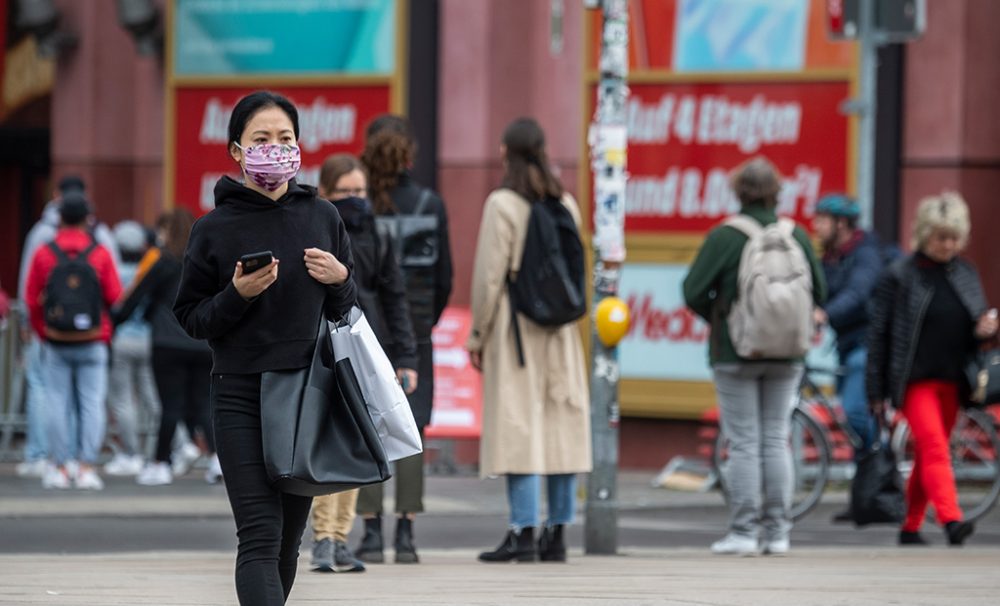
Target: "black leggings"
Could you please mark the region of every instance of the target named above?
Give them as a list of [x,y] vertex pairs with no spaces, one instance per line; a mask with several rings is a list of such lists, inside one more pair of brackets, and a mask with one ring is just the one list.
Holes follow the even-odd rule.
[[161,347],[153,347],[152,352],[152,367],[162,407],[155,457],[158,462],[170,462],[173,440],[178,422],[184,420],[194,441],[197,428],[201,430],[210,453],[215,451],[209,399],[212,353]]
[[272,488],[264,466],[260,406],[260,375],[212,374],[211,389],[217,451],[237,528],[238,546],[235,575],[237,595],[242,606],[277,606],[285,603],[295,578],[300,545],[313,498],[281,493]]

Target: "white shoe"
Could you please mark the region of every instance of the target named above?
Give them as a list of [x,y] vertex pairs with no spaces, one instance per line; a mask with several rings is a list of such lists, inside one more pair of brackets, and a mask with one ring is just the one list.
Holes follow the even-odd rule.
[[80,470],[79,474],[74,482],[77,489],[86,490],[93,490],[98,491],[104,489],[104,483],[93,467],[88,467]]
[[33,461],[25,461],[17,465],[16,470],[16,474],[20,477],[33,477],[40,478],[44,477],[48,468],[48,462],[43,459],[37,459]]
[[70,479],[73,480],[76,478],[79,473],[80,466],[78,461],[74,460],[66,461],[65,469]]
[[201,452],[195,444],[188,442],[182,447],[174,451],[171,456],[172,462],[172,476],[179,477],[188,473],[195,463],[201,456]]
[[104,472],[109,475],[114,476],[134,476],[140,473],[144,466],[144,461],[142,455],[127,455],[123,453],[119,453],[113,456],[111,461],[104,466]]
[[711,550],[712,554],[727,555],[756,556],[760,551],[757,539],[730,533],[720,540],[711,545]]
[[54,465],[49,465],[46,470],[42,478],[42,486],[46,489],[57,489],[64,490],[72,487],[72,482],[68,473],[64,468],[60,468]]
[[788,538],[778,540],[768,541],[765,543],[763,551],[764,555],[782,556],[788,554],[790,550],[790,542]]
[[173,478],[170,465],[164,462],[151,462],[145,466],[136,478],[136,482],[141,485],[152,486],[168,485],[172,483]]
[[217,484],[223,480],[223,475],[217,454],[214,454],[209,461],[209,466],[205,473],[205,479],[208,484]]

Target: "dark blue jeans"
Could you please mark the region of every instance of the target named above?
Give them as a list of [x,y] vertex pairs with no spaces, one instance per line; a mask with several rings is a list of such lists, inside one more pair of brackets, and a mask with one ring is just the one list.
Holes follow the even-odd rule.
[[237,595],[242,606],[279,606],[285,603],[295,578],[300,545],[313,498],[281,493],[272,488],[264,464],[260,407],[260,375],[213,374],[211,394],[217,452],[237,528],[238,544],[235,575]]
[[847,353],[841,361],[845,373],[838,383],[838,389],[841,401],[848,423],[862,441],[861,448],[854,453],[856,460],[870,449],[878,433],[878,427],[876,422],[869,411],[865,388],[865,377],[867,357],[867,347],[861,346]]

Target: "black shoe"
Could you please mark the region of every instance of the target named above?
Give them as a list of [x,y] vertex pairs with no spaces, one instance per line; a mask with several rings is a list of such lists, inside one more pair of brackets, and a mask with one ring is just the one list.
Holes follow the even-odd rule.
[[494,551],[482,552],[477,559],[483,562],[508,562],[512,561],[525,562],[534,562],[537,556],[534,538],[534,528],[528,527],[516,533],[512,530],[508,532],[501,544]]
[[311,564],[314,571],[321,572],[334,572],[334,545],[332,539],[322,539],[313,545]]
[[850,508],[844,510],[837,513],[833,516],[831,521],[834,523],[850,523],[854,521],[854,517],[852,512]]
[[369,563],[384,563],[384,558],[381,517],[365,518],[365,533],[361,543],[356,551],[356,555],[362,562]]
[[929,543],[921,536],[919,532],[913,531],[907,531],[901,530],[899,533],[898,544],[902,546],[925,546]]
[[560,524],[549,527],[545,526],[538,541],[538,555],[540,561],[549,562],[567,562],[567,554],[563,536],[564,526]]
[[409,519],[405,517],[397,518],[397,523],[394,542],[395,558],[395,563],[405,564],[420,563],[413,540],[413,520]]
[[945,532],[950,546],[961,546],[969,536],[973,534],[974,530],[974,526],[972,522],[962,521],[952,521],[945,524]]

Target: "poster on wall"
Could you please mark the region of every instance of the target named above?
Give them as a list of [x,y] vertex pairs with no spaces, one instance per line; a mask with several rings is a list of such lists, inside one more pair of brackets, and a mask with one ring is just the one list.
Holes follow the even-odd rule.
[[[174,203],[200,215],[214,208],[214,187],[220,176],[228,174],[238,178],[238,167],[228,153],[228,122],[233,107],[240,97],[255,89],[245,87],[177,88],[175,95]],[[318,185],[320,165],[328,155],[340,152],[359,153],[363,147],[364,129],[373,118],[390,110],[390,88],[385,85],[372,86],[308,87],[274,87],[277,91],[289,97],[299,110],[300,136],[298,143],[302,151],[302,167],[296,180],[300,183]]]
[[467,308],[447,307],[432,333],[434,366],[434,403],[430,425],[425,429],[425,436],[430,439],[477,438],[481,435],[482,419],[482,381],[480,373],[472,367],[465,345],[471,330],[471,311]]

